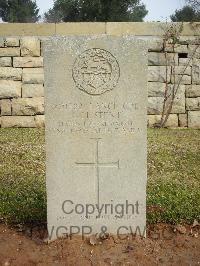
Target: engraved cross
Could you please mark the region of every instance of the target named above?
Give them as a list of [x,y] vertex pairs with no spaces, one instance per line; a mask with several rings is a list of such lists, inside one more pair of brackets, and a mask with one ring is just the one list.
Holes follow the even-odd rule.
[[94,167],[95,169],[97,181],[97,201],[99,206],[100,200],[100,176],[99,172],[100,168],[104,167],[109,168],[115,168],[119,169],[119,160],[115,162],[106,163],[100,162],[99,161],[99,143],[101,139],[99,138],[93,138],[91,139],[95,140],[96,149],[95,156],[95,161],[93,162],[75,162],[76,165],[80,167]]

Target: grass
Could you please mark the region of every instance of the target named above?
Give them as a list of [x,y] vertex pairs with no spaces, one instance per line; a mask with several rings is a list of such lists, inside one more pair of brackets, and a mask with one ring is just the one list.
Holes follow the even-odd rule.
[[[148,223],[162,222],[173,223],[192,223],[195,219],[200,221],[200,131],[187,129],[180,130],[156,129],[149,129],[148,134],[148,185],[147,187]],[[46,203],[45,180],[45,162],[44,139],[44,130],[32,129],[0,129],[0,200],[0,219],[5,222],[10,223],[28,223],[42,222],[46,221]]]
[[200,220],[200,130],[182,129],[171,130],[167,129],[158,130],[150,128],[148,136],[148,177],[147,204],[150,206],[155,206],[155,212],[150,212],[148,215],[148,220],[150,223],[155,222],[180,223],[192,223],[195,219]]
[[35,129],[0,129],[0,191],[0,219],[6,222],[20,223],[31,222],[38,222],[46,220],[46,203],[45,180],[45,163],[44,140],[44,131]]

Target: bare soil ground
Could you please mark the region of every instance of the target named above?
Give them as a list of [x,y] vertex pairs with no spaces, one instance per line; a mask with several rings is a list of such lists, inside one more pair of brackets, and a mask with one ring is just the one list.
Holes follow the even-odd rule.
[[185,226],[186,232],[181,233],[177,230],[174,230],[174,226],[162,224],[148,227],[148,237],[143,239],[129,235],[121,239],[111,236],[101,241],[102,244],[92,245],[89,239],[82,240],[80,237],[74,237],[71,239],[64,239],[53,242],[47,245],[44,240],[46,236],[46,230],[40,226],[21,228],[11,228],[2,224],[0,226],[0,265],[9,266],[9,265],[24,266],[52,266],[56,265],[63,266],[76,266],[97,265],[99,266],[110,265],[178,265],[183,266],[188,265],[200,265],[200,227]]

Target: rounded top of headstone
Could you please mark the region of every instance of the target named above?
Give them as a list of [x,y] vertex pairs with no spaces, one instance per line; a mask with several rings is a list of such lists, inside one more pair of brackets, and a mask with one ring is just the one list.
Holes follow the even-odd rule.
[[72,72],[72,75],[77,88],[91,95],[100,95],[108,91],[113,90],[116,86],[118,82],[120,75],[120,68],[118,63],[115,57],[109,52],[103,49],[97,48],[93,48],[83,52],[83,53],[79,55],[74,64]]

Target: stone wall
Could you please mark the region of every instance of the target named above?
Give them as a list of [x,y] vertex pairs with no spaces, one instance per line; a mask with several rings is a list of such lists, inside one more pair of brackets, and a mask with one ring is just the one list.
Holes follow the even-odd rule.
[[41,40],[36,37],[26,37],[20,38],[12,37],[0,38],[0,91],[1,127],[40,127],[44,126],[44,88],[43,59],[41,55]]
[[[148,116],[149,126],[153,126],[160,121],[165,97],[169,97],[165,104],[170,104],[170,94],[173,89],[177,91],[173,104],[172,110],[166,125],[170,127],[179,127],[200,128],[200,52],[199,41],[196,39],[181,36],[179,44],[175,45],[173,50],[167,50],[167,54],[163,49],[149,49],[149,57],[148,62],[149,66],[148,87]],[[165,95],[166,89],[167,85],[169,95]]]
[[[163,28],[164,24],[153,23],[62,23],[60,24],[4,24],[0,25],[0,113],[0,124],[2,128],[11,127],[44,127],[44,83],[42,49],[42,42],[47,36],[77,34],[106,34],[118,36],[127,34],[149,40],[149,58],[148,62],[149,66],[148,87],[148,125],[153,126],[160,121],[166,89],[168,85],[168,93],[180,83],[174,102],[173,107],[166,126],[173,127],[179,127],[200,128],[200,57],[199,38],[195,32],[191,28],[188,23],[185,23],[179,42],[173,49],[169,44],[164,53]],[[170,99],[170,95],[166,96]]]

